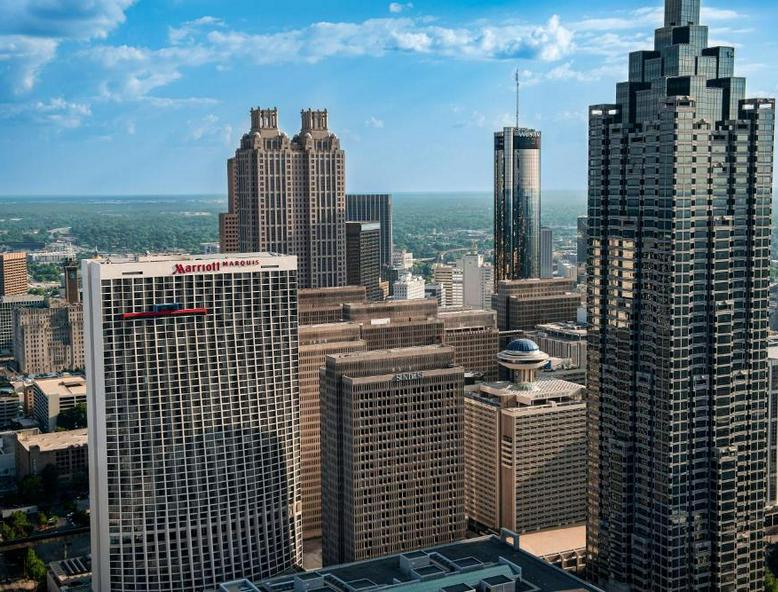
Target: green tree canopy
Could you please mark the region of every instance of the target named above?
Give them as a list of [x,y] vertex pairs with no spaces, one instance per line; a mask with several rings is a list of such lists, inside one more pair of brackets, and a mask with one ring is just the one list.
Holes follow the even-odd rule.
[[25,557],[23,567],[24,573],[27,578],[40,582],[46,578],[46,567],[44,563],[32,548],[28,548]]
[[78,429],[87,427],[87,411],[86,404],[80,403],[72,408],[60,412],[57,421],[57,428],[61,428],[68,430]]

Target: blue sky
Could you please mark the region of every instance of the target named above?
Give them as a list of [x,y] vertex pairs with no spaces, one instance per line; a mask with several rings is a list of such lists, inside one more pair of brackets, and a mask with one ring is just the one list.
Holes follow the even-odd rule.
[[[299,128],[300,108],[329,108],[331,129],[340,136],[347,153],[347,190],[351,191],[421,191],[488,190],[492,185],[491,133],[513,120],[514,100],[513,70],[518,67],[522,77],[522,123],[541,128],[544,134],[543,179],[544,189],[584,189],[586,185],[586,106],[615,99],[614,83],[625,78],[628,50],[650,48],[654,28],[661,22],[661,3],[642,0],[583,2],[579,0],[472,0],[468,1],[416,0],[407,3],[361,0],[1,0],[0,19],[0,194],[44,194],[224,193],[226,160],[247,128],[250,106],[278,106],[283,129],[292,136]],[[778,95],[778,3],[752,0],[704,0],[703,21],[711,27],[711,43],[736,46],[737,74],[748,76],[748,96]]]

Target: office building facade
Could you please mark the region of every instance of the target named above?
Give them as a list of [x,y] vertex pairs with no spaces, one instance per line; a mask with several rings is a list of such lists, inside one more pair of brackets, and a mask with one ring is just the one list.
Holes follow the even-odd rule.
[[453,349],[442,346],[429,346],[328,356],[322,371],[321,411],[322,415],[322,487],[323,565],[335,565],[460,540],[465,534],[463,487],[464,469],[462,429],[464,369],[453,364]]
[[336,135],[328,130],[328,111],[302,110],[300,132],[291,139],[278,128],[278,109],[251,109],[251,130],[242,137],[240,146],[228,163],[228,212],[220,218],[221,252],[274,252],[298,256],[298,283],[301,288],[336,287],[346,285],[345,194],[345,154]]
[[412,300],[359,304],[354,302],[343,306],[343,319],[360,325],[360,338],[365,341],[367,350],[377,350],[441,344],[444,338],[444,321],[437,317],[437,303],[430,299],[417,299]]
[[334,288],[300,289],[298,293],[299,325],[307,325],[339,322],[343,320],[343,308],[346,303],[363,303],[367,302],[365,286],[346,286]]
[[540,223],[541,201],[541,131],[525,128],[507,127],[494,134],[494,216],[495,282],[540,277]]
[[14,338],[14,311],[21,308],[43,308],[46,304],[44,296],[29,294],[17,294],[9,296],[0,296],[0,351],[6,351],[13,354]]
[[10,296],[26,294],[28,287],[27,262],[27,255],[23,252],[7,252],[5,253],[0,253],[0,296]]
[[547,279],[554,277],[553,244],[553,232],[550,228],[542,227],[541,230],[540,265],[540,278]]
[[300,451],[296,261],[295,257],[260,253],[178,257],[145,257],[132,261],[85,260],[82,266],[86,328],[89,431],[89,463],[93,573],[93,589],[101,592],[178,590],[209,591],[226,579],[269,577],[302,564],[302,542],[299,457]]
[[[411,273],[405,272],[393,283],[393,298],[396,300],[416,300],[425,298],[425,281],[423,277],[415,276]],[[442,291],[443,296],[445,299],[445,292]]]
[[392,233],[392,196],[388,194],[346,194],[346,221],[369,222],[377,221],[380,225],[380,263],[382,280],[387,278],[386,273],[392,265],[393,242]]
[[360,325],[353,323],[328,323],[326,324],[301,326],[299,330],[300,415],[301,433],[301,487],[303,535],[305,539],[321,537],[321,473],[320,370],[324,363],[326,356],[366,350],[366,344],[360,337]]
[[378,222],[346,222],[347,284],[365,286],[368,300],[383,300],[384,295],[380,285],[381,279],[381,258],[380,247],[381,243],[380,226]]
[[492,311],[466,309],[459,311],[449,311],[443,310],[438,313],[438,317],[443,323],[443,343],[454,349],[455,363],[464,368],[465,372],[477,375],[486,380],[496,380],[498,376],[497,357],[499,349],[500,337],[496,322],[496,314]]
[[484,310],[491,309],[491,297],[494,292],[494,268],[492,264],[485,262],[482,255],[475,253],[470,253],[463,256],[462,261],[463,285],[463,306]]
[[80,376],[65,376],[61,377],[36,379],[32,382],[29,391],[32,398],[31,405],[32,415],[44,432],[55,432],[58,426],[58,419],[61,412],[74,408],[80,405],[86,405],[88,401],[86,380]]
[[548,356],[530,339],[513,340],[499,356],[500,362],[510,377],[507,381],[481,383],[465,389],[465,500],[468,519],[477,526],[495,530],[504,528],[519,533],[558,528],[586,523],[586,406],[583,386],[560,380],[537,380],[538,372],[548,361]]
[[492,296],[492,307],[497,313],[498,328],[502,331],[531,330],[538,324],[576,320],[578,309],[581,305],[581,296],[575,292],[575,281],[563,278],[537,279],[506,281],[499,282],[496,293]]
[[19,371],[25,374],[39,374],[84,368],[83,309],[81,304],[71,304],[53,303],[47,308],[19,308],[13,311],[14,337],[14,355]]
[[745,80],[734,76],[734,48],[707,46],[708,28],[699,24],[700,0],[666,0],[664,25],[656,31],[654,49],[629,54],[629,81],[618,84],[615,103],[591,106],[589,113],[588,393],[590,442],[587,562],[592,580],[615,590],[650,591],[710,590],[753,591],[763,587],[767,390],[767,323],[775,102],[767,99],[745,99]]
[[579,267],[585,269],[587,260],[588,246],[588,227],[587,216],[580,216],[577,218],[576,239],[576,253],[577,263]]

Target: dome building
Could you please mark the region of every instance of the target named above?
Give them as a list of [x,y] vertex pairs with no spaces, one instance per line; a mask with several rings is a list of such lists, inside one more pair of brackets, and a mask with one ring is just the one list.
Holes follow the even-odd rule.
[[[586,415],[585,386],[554,378],[538,380],[538,375],[551,359],[532,339],[522,338],[513,341],[496,356],[506,381],[480,383],[466,388],[465,399],[465,504],[467,516],[473,527],[497,530],[504,528],[520,534],[549,529],[568,529],[582,534],[586,516]],[[559,534],[560,545],[570,545],[557,550],[584,558],[585,536]]]

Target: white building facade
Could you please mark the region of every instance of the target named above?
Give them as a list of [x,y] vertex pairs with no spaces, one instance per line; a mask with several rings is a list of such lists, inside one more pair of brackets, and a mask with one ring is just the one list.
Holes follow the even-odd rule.
[[85,260],[82,266],[85,300],[86,369],[89,386],[89,461],[93,574],[93,590],[103,592],[182,590],[212,590],[221,582],[239,577],[260,580],[302,564],[301,507],[299,488],[300,429],[299,410],[296,258],[262,253],[177,257],[150,257],[124,262]]

